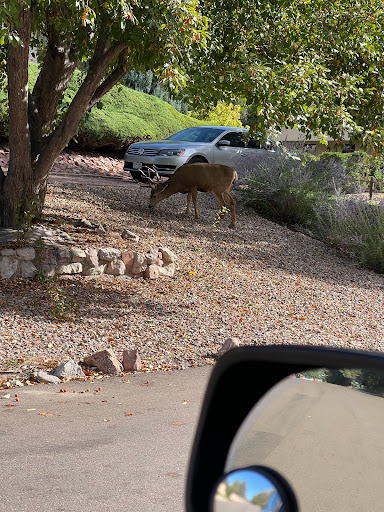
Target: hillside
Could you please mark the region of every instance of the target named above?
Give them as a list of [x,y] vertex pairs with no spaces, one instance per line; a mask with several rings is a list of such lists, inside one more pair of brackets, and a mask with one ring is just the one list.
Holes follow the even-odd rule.
[[[93,108],[86,116],[79,130],[78,136],[71,143],[71,147],[85,149],[104,149],[123,150],[133,141],[147,138],[152,139],[162,138],[184,128],[205,123],[201,121],[177,112],[172,106],[156,97],[130,89],[120,85],[115,87],[103,98],[101,103]],[[82,76],[81,72],[76,72],[69,86],[63,101],[63,109],[70,102],[81,84]],[[2,90],[0,94],[0,131],[3,136],[6,132],[7,109],[6,91]],[[38,64],[30,63],[29,74],[30,72],[29,82],[31,89],[37,78],[38,72]]]

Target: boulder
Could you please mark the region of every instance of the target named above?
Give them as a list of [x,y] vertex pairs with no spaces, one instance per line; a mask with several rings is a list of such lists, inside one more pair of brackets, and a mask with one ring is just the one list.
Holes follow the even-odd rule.
[[84,363],[90,366],[94,366],[98,369],[105,374],[116,375],[120,374],[123,368],[112,349],[104,349],[106,350],[99,351],[84,359]]
[[114,276],[124,275],[126,267],[123,261],[119,259],[114,259],[108,263],[106,270],[105,268],[105,273],[107,274],[116,275]]
[[99,265],[98,252],[96,249],[92,248],[86,248],[84,252],[85,252],[85,263],[90,267],[96,267]]
[[78,363],[71,359],[61,364],[53,370],[53,375],[54,375],[62,379],[65,378],[69,379],[74,378],[72,379],[84,377],[85,375],[81,367]]
[[43,371],[42,369],[35,374],[35,379],[39,381],[39,382],[48,383],[52,383],[56,384],[60,382],[60,378],[58,377]]
[[139,253],[134,253],[134,257],[132,266],[130,270],[131,273],[135,274],[139,274],[146,271],[147,265],[147,259],[145,254]]
[[99,249],[98,254],[99,260],[110,261],[117,259],[121,257],[121,252],[119,249],[109,248],[103,248]]
[[152,264],[148,266],[147,267],[145,271],[145,276],[146,278],[154,280],[154,279],[158,279],[160,274],[158,265]]
[[134,233],[126,229],[124,229],[121,234],[121,237],[126,240],[129,240],[137,242],[139,241],[140,237]]
[[140,371],[142,367],[141,359],[139,354],[137,350],[132,350],[130,351],[126,350],[124,351],[123,352],[123,367],[125,371]]
[[224,353],[232,349],[240,346],[240,340],[237,338],[230,338],[226,339],[223,345],[219,350],[217,354],[218,357],[222,356]]

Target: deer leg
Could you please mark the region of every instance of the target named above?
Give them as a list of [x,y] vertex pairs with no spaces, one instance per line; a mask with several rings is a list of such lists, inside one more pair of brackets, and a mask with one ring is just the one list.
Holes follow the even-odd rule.
[[231,212],[232,217],[231,224],[228,226],[232,228],[235,226],[236,220],[235,201],[229,192],[225,191],[223,195],[224,195],[226,202],[229,204]]
[[219,215],[219,218],[222,219],[224,218],[227,212],[226,209],[226,203],[223,197],[224,193],[222,194],[218,194],[220,193],[213,192],[216,198],[218,203],[221,208],[221,211]]
[[199,213],[197,203],[197,189],[192,189],[190,193],[192,196],[192,198],[194,206],[195,214],[195,219],[198,219],[199,217]]
[[190,205],[192,197],[192,193],[190,192],[189,191],[187,198],[187,207],[185,213],[188,214],[190,210]]

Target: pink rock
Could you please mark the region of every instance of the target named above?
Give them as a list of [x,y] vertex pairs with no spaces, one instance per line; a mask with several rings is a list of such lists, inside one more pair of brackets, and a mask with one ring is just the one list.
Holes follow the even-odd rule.
[[125,350],[123,353],[123,367],[125,371],[140,371],[142,367],[141,359],[139,354],[137,350],[130,350],[132,351]]
[[97,267],[99,265],[98,252],[96,249],[92,248],[86,248],[85,250],[86,258],[86,262],[89,266],[93,267]]
[[218,357],[222,356],[224,353],[232,349],[240,346],[240,340],[237,338],[230,338],[226,339],[223,345],[219,350],[217,354]]
[[127,250],[122,252],[122,256],[121,257],[123,262],[125,263],[127,271],[128,270],[130,270],[132,266],[134,258],[134,255],[133,251],[132,251]]
[[152,264],[148,266],[145,271],[145,277],[149,279],[158,279],[159,277],[159,268],[157,265],[153,264]]
[[94,366],[99,369],[103,373],[112,375],[116,375],[120,374],[123,368],[112,349],[104,349],[106,350],[99,351],[84,359],[84,363],[90,366]]

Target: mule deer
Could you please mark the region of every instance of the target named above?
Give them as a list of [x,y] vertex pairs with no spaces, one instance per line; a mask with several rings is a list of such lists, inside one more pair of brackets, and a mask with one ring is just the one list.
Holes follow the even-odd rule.
[[230,207],[232,218],[230,227],[234,227],[236,221],[235,202],[230,193],[233,184],[237,179],[237,173],[231,168],[227,166],[219,164],[199,163],[185,164],[178,168],[172,176],[166,181],[162,183],[158,183],[153,187],[149,204],[150,208],[154,207],[161,201],[176,193],[188,193],[186,213],[189,213],[191,198],[193,201],[195,212],[195,219],[199,219],[199,213],[197,205],[197,192],[210,192],[214,194],[221,208],[220,218],[223,218],[227,213],[225,209],[227,203]]

